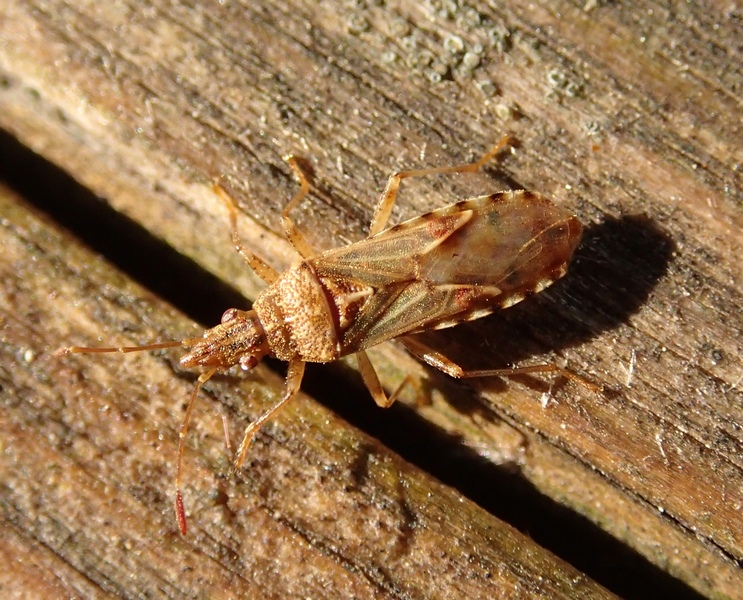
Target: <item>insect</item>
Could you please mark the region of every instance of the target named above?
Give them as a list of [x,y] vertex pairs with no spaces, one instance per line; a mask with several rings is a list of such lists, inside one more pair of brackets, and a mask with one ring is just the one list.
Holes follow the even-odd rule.
[[248,312],[231,308],[222,315],[221,323],[194,339],[126,347],[68,347],[61,353],[131,352],[182,346],[191,350],[180,359],[181,366],[201,370],[184,416],[179,436],[175,507],[179,529],[185,535],[187,528],[181,488],[184,442],[195,401],[201,386],[215,374],[236,365],[248,371],[269,355],[289,362],[284,396],[247,427],[234,462],[236,469],[242,465],[252,438],[263,424],[298,394],[306,362],[328,363],[351,353],[357,356],[360,373],[377,405],[389,408],[399,391],[387,396],[366,353],[367,348],[395,338],[426,363],[456,378],[498,376],[555,371],[569,378],[594,387],[575,374],[553,363],[512,368],[466,371],[442,355],[428,348],[410,335],[432,329],[441,329],[479,318],[512,305],[544,289],[563,276],[581,237],[582,227],[576,216],[537,193],[525,191],[509,191],[463,200],[386,229],[401,181],[407,178],[429,175],[474,172],[510,143],[507,135],[477,162],[454,166],[398,172],[389,177],[371,222],[369,237],[359,242],[317,254],[288,215],[309,192],[309,183],[294,156],[285,157],[300,182],[300,189],[282,212],[282,228],[301,257],[296,265],[280,274],[240,242],[236,204],[219,184],[213,188],[228,207],[233,243],[250,267],[268,284]]

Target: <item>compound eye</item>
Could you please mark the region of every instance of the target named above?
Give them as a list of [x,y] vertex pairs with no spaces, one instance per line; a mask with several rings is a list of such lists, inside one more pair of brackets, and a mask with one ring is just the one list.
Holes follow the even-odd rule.
[[239,311],[235,308],[231,308],[226,310],[223,314],[221,318],[221,323],[223,324],[233,320],[236,318]]
[[247,355],[240,358],[239,362],[240,366],[243,370],[250,370],[256,366],[260,362],[255,356],[251,355]]

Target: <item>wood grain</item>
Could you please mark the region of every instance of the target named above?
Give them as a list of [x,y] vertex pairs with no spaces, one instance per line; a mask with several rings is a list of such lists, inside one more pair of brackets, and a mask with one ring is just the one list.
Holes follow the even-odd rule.
[[[229,457],[221,443],[222,429],[216,410],[195,423],[188,442],[186,500],[192,523],[191,534],[182,538],[175,528],[171,489],[182,403],[194,381],[182,375],[172,358],[148,355],[97,361],[57,356],[48,349],[69,336],[93,342],[100,326],[153,338],[163,334],[161,327],[182,336],[194,335],[193,326],[87,252],[29,212],[22,202],[3,191],[0,201],[3,216],[3,364],[2,461],[3,553],[14,566],[2,588],[41,597],[109,594],[115,596],[213,597],[226,592],[229,597],[483,597],[488,595],[610,598],[598,585],[456,493],[413,468],[315,403],[301,399],[290,407],[281,423],[263,434],[253,447],[244,475],[230,474]],[[253,419],[282,393],[283,381],[261,366],[245,378],[222,377],[208,387],[208,397],[219,396],[235,438],[238,424]],[[79,582],[75,572],[83,572],[89,581]],[[22,297],[24,311],[15,311]]]
[[[735,598],[743,587],[743,464],[743,377],[741,134],[741,12],[732,5],[691,6],[684,3],[507,3],[487,8],[445,2],[272,2],[204,6],[188,2],[75,3],[13,0],[0,6],[0,125],[22,143],[64,169],[109,204],[113,212],[136,223],[251,299],[262,287],[229,246],[223,208],[209,187],[217,176],[240,201],[245,241],[280,269],[293,261],[292,249],[279,235],[278,213],[297,186],[281,155],[292,151],[308,159],[320,192],[298,210],[297,220],[319,248],[362,238],[376,197],[392,170],[475,159],[507,129],[519,142],[513,153],[480,177],[415,181],[404,187],[393,218],[406,218],[463,197],[508,187],[534,189],[574,209],[588,229],[568,279],[546,293],[495,318],[436,335],[430,341],[470,368],[549,360],[553,352],[605,389],[603,393],[531,379],[453,384],[393,347],[380,349],[372,358],[391,389],[408,371],[425,377],[433,404],[416,410],[421,421],[453,438],[487,465],[509,461],[531,486],[702,595]],[[169,453],[191,380],[176,374],[174,358],[33,359],[63,344],[192,335],[192,327],[65,239],[20,209],[3,231],[16,254],[3,250],[3,415],[9,422],[3,469],[17,473],[3,491],[4,528],[36,565],[70,565],[106,594],[211,594],[201,583],[239,579],[244,593],[321,594],[323,576],[350,595],[434,595],[404,563],[433,574],[456,569],[450,531],[436,540],[446,549],[411,561],[409,504],[418,511],[428,491],[441,498],[441,519],[452,520],[452,494],[418,473],[316,406],[293,408],[262,437],[241,477],[228,476],[219,420],[211,410],[197,420],[188,458],[194,537],[179,541],[173,533],[167,494],[173,465]],[[237,436],[242,421],[255,417],[282,382],[262,368],[255,377],[223,378],[207,389],[222,404]],[[375,460],[386,484],[368,505],[393,508],[376,515],[352,508]],[[502,567],[483,530],[468,548]],[[86,549],[45,561],[43,547],[59,555],[61,545]],[[20,226],[51,239],[46,248],[31,236],[15,235]],[[530,578],[546,563],[521,556]],[[398,482],[419,477],[415,494]],[[346,522],[324,523],[329,508]],[[492,518],[465,503],[484,523]],[[601,592],[581,578],[587,594]],[[126,565],[136,547],[140,563]],[[540,591],[516,578],[525,592]]]

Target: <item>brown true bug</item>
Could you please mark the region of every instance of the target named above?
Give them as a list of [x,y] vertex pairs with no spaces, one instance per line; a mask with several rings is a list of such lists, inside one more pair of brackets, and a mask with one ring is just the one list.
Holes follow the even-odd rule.
[[594,389],[593,385],[554,363],[502,369],[467,371],[409,336],[423,331],[450,327],[513,305],[549,286],[564,275],[581,237],[582,225],[572,213],[532,191],[507,191],[461,201],[385,229],[402,179],[427,175],[474,172],[508,144],[507,135],[477,162],[449,167],[404,171],[390,176],[371,223],[368,239],[316,255],[288,215],[309,192],[309,184],[293,155],[286,157],[302,187],[282,212],[283,231],[303,259],[281,275],[242,244],[238,234],[236,204],[222,187],[215,185],[214,190],[228,206],[233,244],[249,265],[269,286],[257,298],[251,311],[226,310],[219,325],[205,331],[202,337],[141,346],[100,348],[72,347],[63,349],[61,353],[128,352],[183,346],[191,350],[179,360],[182,367],[202,369],[188,404],[180,432],[176,481],[176,514],[181,533],[187,533],[181,490],[184,440],[199,388],[213,375],[236,365],[248,371],[269,355],[289,362],[284,397],[248,426],[235,458],[235,468],[242,466],[250,441],[263,424],[298,394],[306,362],[331,362],[345,355],[356,354],[361,376],[378,406],[390,407],[401,388],[388,398],[364,349],[397,337],[416,357],[454,377],[461,378],[556,372]]

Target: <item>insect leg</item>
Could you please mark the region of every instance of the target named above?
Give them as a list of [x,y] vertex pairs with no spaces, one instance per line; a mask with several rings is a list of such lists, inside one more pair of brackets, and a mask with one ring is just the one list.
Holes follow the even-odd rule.
[[179,434],[179,439],[176,478],[176,494],[175,505],[176,517],[181,534],[186,536],[187,530],[187,524],[181,489],[182,481],[182,464],[185,447],[185,440],[190,420],[198,393],[205,382],[209,380],[216,371],[216,369],[211,369],[201,374],[198,379],[186,409],[185,413]]
[[289,214],[305,197],[309,190],[309,183],[305,174],[299,165],[295,156],[287,154],[284,158],[294,172],[300,184],[300,189],[297,193],[287,205],[282,212],[282,224],[286,237],[292,244],[298,253],[304,258],[308,258],[314,255],[314,251],[301,232],[290,218]]
[[418,380],[411,375],[407,375],[393,393],[388,398],[379,380],[375,370],[366,352],[360,349],[356,354],[360,372],[363,380],[370,393],[378,406],[382,408],[389,408],[399,396],[403,389],[408,385],[413,385],[416,391],[419,406],[427,405],[427,400],[424,395]]
[[399,339],[410,352],[426,363],[455,378],[461,379],[498,376],[499,377],[506,377],[536,373],[557,373],[595,392],[600,391],[601,388],[575,373],[554,363],[549,363],[519,367],[467,371],[442,354],[431,349],[419,341],[408,337]]
[[231,453],[232,449],[229,432],[229,425],[228,420],[226,415],[222,414],[221,417],[223,428],[224,435],[225,439],[225,445],[228,452]]
[[135,346],[107,347],[81,347],[77,346],[65,347],[58,349],[55,353],[56,356],[62,356],[67,354],[82,353],[125,353],[156,350],[177,347],[187,345],[190,340],[183,341],[161,342],[157,343]]
[[381,384],[374,368],[365,351],[361,350],[356,353],[359,369],[364,382],[375,402],[379,407],[386,408],[390,407],[394,402],[396,394],[394,394],[388,398]]
[[369,236],[373,236],[386,228],[392,209],[394,205],[401,181],[406,178],[430,175],[472,172],[478,171],[482,165],[502,150],[510,141],[508,135],[504,135],[496,145],[476,162],[446,167],[403,171],[391,175],[377,205],[370,227]]
[[278,274],[275,269],[268,264],[261,258],[248,249],[241,241],[237,225],[237,213],[236,204],[234,200],[223,187],[217,184],[213,184],[213,189],[226,205],[229,211],[229,215],[232,239],[236,249],[256,274],[267,283],[271,284],[278,278]]
[[243,463],[249,446],[252,439],[266,421],[276,414],[276,413],[295,397],[299,391],[305,368],[305,362],[298,359],[292,359],[289,363],[284,396],[275,404],[255,420],[249,424],[246,430],[242,441],[239,447],[234,464],[235,469],[239,469]]

